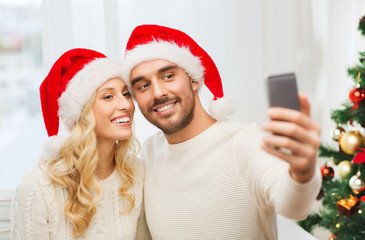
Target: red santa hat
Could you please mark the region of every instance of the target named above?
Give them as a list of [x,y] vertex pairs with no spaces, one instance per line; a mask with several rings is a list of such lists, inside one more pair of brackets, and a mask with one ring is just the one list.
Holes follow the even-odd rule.
[[162,26],[154,25],[140,25],[134,29],[127,44],[126,51],[122,67],[122,77],[130,87],[130,73],[134,67],[141,63],[157,59],[163,59],[174,63],[185,70],[187,74],[191,77],[193,81],[205,84],[214,96],[213,100],[209,106],[209,111],[216,120],[224,119],[233,112],[234,109],[231,101],[224,97],[222,83],[217,67],[211,58],[193,39],[183,32],[178,30]]
[[110,79],[117,77],[121,78],[121,65],[107,58],[104,54],[92,50],[79,48],[70,50],[63,54],[54,64],[49,73],[40,86],[40,94],[42,110],[45,125],[49,136],[57,135],[59,128],[59,120],[60,118],[68,130],[72,130],[81,115],[84,105],[88,102],[95,91],[105,82]]

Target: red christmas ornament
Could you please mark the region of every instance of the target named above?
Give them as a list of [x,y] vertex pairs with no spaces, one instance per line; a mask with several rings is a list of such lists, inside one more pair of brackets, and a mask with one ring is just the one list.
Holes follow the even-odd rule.
[[322,175],[322,179],[327,181],[331,180],[334,176],[334,172],[333,168],[327,165],[324,165],[320,167],[321,175]]
[[365,163],[365,154],[364,150],[365,150],[364,148],[358,148],[354,150],[361,150],[361,152],[358,152],[355,156],[353,160],[353,163],[359,163],[357,164]]
[[329,236],[329,240],[333,240],[338,238],[336,235],[332,234]]
[[350,100],[353,104],[354,103],[353,109],[357,109],[359,107],[359,103],[361,103],[365,98],[365,89],[359,88],[354,88],[350,91],[349,96]]

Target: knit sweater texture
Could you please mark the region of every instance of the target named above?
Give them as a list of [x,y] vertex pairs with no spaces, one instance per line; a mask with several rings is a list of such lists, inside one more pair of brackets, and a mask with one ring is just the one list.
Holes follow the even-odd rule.
[[67,190],[63,187],[50,183],[43,173],[39,166],[33,167],[23,178],[17,187],[15,197],[13,201],[11,214],[12,228],[12,239],[16,240],[20,239],[25,240],[44,240],[48,239],[57,240],[85,239],[92,240],[108,239],[112,240],[117,239],[135,239],[138,219],[143,212],[142,204],[143,194],[144,166],[140,164],[141,168],[140,173],[136,175],[136,180],[129,192],[135,196],[135,206],[132,211],[127,214],[119,214],[129,205],[128,201],[121,196],[119,192],[119,188],[123,182],[123,178],[116,170],[107,178],[100,181],[101,193],[101,197],[96,207],[96,213],[93,217],[87,229],[84,233],[83,237],[74,238],[72,235],[72,224],[65,218],[64,211],[65,202],[67,197]]
[[168,144],[163,134],[159,132],[147,139],[142,149],[142,156],[146,161],[145,194],[145,208],[147,222],[153,239],[164,240],[202,240],[244,239],[253,240],[273,240],[278,239],[276,217],[277,213],[292,219],[304,219],[308,214],[321,186],[321,176],[318,168],[311,180],[302,184],[295,181],[290,177],[288,164],[284,161],[266,153],[260,147],[263,134],[255,124],[246,125],[226,120],[218,122],[199,135],[187,141],[177,144]]

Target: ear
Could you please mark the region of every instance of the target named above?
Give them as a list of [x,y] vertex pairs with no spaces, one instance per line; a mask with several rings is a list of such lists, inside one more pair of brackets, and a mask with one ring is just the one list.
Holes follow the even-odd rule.
[[190,78],[191,83],[193,91],[195,92],[200,88],[200,84],[202,84],[196,81],[194,81]]

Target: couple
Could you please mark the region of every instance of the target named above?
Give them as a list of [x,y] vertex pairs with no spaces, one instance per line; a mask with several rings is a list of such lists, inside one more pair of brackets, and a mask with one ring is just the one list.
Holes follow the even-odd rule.
[[[263,135],[255,124],[240,124],[225,119],[232,105],[223,97],[222,83],[216,66],[207,53],[192,39],[181,31],[156,25],[143,25],[137,27],[131,34],[122,66],[109,60],[101,53],[84,49],[75,49],[67,52],[58,59],[40,87],[43,115],[49,138],[39,164],[26,175],[18,186],[12,209],[12,239],[80,239],[159,239],[277,239],[276,213],[295,219],[305,219],[322,183],[319,170],[316,166],[316,156],[319,139],[319,127],[309,116],[309,104],[306,98],[300,94],[301,112],[282,108],[272,108],[267,112],[271,120],[262,126],[262,130],[276,134]],[[134,107],[132,97],[136,101],[145,118],[162,130],[143,143],[140,161],[137,155],[140,146],[133,136],[132,126]],[[197,92],[204,82],[214,96],[209,115],[203,108]],[[57,136],[60,118],[70,132],[67,139]],[[290,151],[279,151],[283,147]]]

